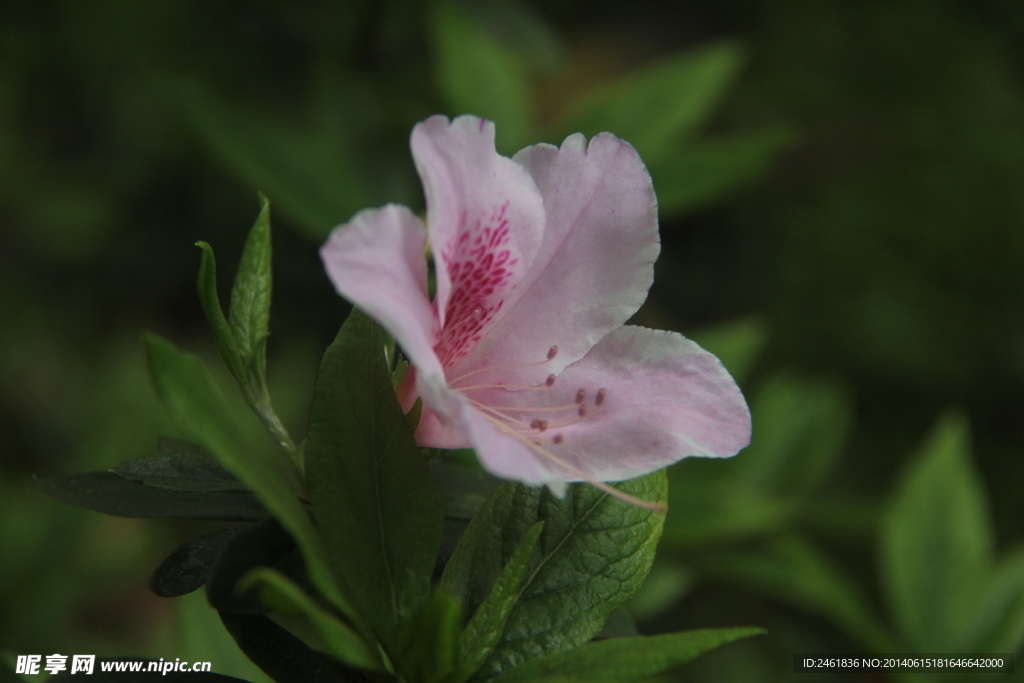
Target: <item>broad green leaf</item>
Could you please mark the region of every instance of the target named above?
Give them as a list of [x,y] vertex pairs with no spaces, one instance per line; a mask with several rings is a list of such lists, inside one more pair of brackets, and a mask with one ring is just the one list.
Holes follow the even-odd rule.
[[180,518],[243,521],[253,521],[266,518],[267,512],[256,496],[246,492],[228,491],[202,491],[174,490],[143,485],[129,480],[112,472],[86,473],[35,478],[36,488],[48,498],[80,507],[116,516],[140,518]]
[[[260,344],[268,336],[272,288],[271,262],[272,258],[269,200],[261,194],[260,198],[261,208],[257,218],[247,237],[231,293],[231,302],[228,319],[238,351],[247,363],[251,363]],[[265,368],[258,365],[254,369],[259,379],[265,372]]]
[[233,527],[204,534],[181,545],[166,558],[153,572],[149,581],[151,592],[162,597],[176,597],[193,592],[205,584],[209,578],[212,567],[225,542],[233,535],[239,531],[239,527]]
[[[311,508],[333,569],[357,607],[386,647],[393,643],[392,637],[405,605],[416,610],[420,600],[426,597],[441,541],[445,497],[414,440],[394,392],[384,356],[384,336],[378,325],[355,309],[325,354],[314,389],[305,454]],[[414,595],[406,595],[407,579],[411,574]]]
[[732,193],[759,180],[779,154],[792,145],[796,135],[786,126],[773,126],[766,128],[727,134],[665,146],[657,156],[643,157],[652,175],[658,198],[659,213],[663,217],[682,215],[720,200]]
[[713,555],[707,554],[697,561],[698,569],[705,575],[735,582],[791,604],[802,610],[822,615],[870,650],[876,652],[892,652],[895,646],[892,637],[867,606],[869,602],[861,589],[810,542],[797,536],[782,536],[755,548],[734,550]]
[[[543,520],[545,525],[523,583],[514,600],[503,635],[476,677],[486,678],[508,670],[527,659],[576,647],[598,634],[610,614],[637,591],[650,568],[665,514],[630,505],[586,484],[570,484],[563,499],[556,498],[547,490],[507,482],[490,498],[473,519],[443,577],[442,584],[462,599],[468,613],[474,613],[488,596],[495,581],[533,525]],[[665,503],[667,484],[664,470],[616,485],[625,492],[652,502]]]
[[[249,492],[247,488],[233,475],[208,456],[175,449],[171,452],[163,451],[151,456],[130,460],[116,466],[110,470],[125,479],[143,485],[171,490],[204,492],[215,491]],[[164,440],[164,444],[175,442]]]
[[280,573],[270,568],[262,567],[251,570],[239,582],[238,589],[243,591],[255,588],[263,601],[274,609],[293,616],[303,616],[309,619],[322,641],[325,652],[343,663],[357,668],[383,672],[383,665],[374,647],[367,644],[356,631],[318,604],[296,584]]
[[531,106],[526,60],[498,39],[457,2],[441,2],[436,5],[431,30],[434,55],[434,79],[453,116],[470,113],[495,121],[499,150],[508,153],[516,150],[530,140],[529,121]]
[[158,395],[168,412],[182,430],[211,453],[257,495],[267,508],[291,534],[301,549],[311,578],[327,599],[352,619],[354,613],[337,585],[328,567],[325,553],[316,530],[282,469],[283,463],[270,460],[265,449],[254,446],[240,431],[217,388],[198,357],[178,349],[157,335],[147,334],[144,338],[151,375]]
[[461,634],[459,642],[460,668],[466,679],[480,667],[491,653],[502,635],[506,624],[516,600],[544,525],[542,520],[531,527],[494,583],[488,596],[478,608]]
[[623,683],[641,680],[670,670],[694,659],[704,653],[736,640],[764,633],[764,629],[753,627],[720,629],[706,629],[662,635],[610,639],[592,642],[567,651],[531,660],[493,679],[492,683],[516,683],[528,681],[534,683]]
[[[743,51],[737,43],[722,42],[707,47],[677,55],[628,74],[583,98],[558,127],[560,133],[582,132],[589,137],[601,131],[609,131],[633,144],[650,168],[677,149],[677,143],[690,135],[708,119],[736,77],[743,62]],[[661,206],[663,188],[656,183]]]
[[406,613],[398,628],[397,645],[393,659],[396,668],[402,675],[404,680],[422,683],[439,683],[450,680],[457,664],[459,632],[461,613],[461,602],[442,588],[436,588],[420,606]]
[[973,609],[990,579],[993,566],[993,541],[985,491],[971,463],[968,425],[965,417],[951,412],[940,419],[896,491],[883,521],[881,540],[882,579],[892,616],[910,646],[921,652],[955,651]]

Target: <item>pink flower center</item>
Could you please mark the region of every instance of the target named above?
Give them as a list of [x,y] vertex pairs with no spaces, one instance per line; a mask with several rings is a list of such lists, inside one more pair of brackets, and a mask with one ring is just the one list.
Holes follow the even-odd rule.
[[510,242],[509,229],[506,213],[509,205],[507,201],[477,219],[470,225],[465,215],[461,218],[458,239],[440,255],[451,278],[451,288],[445,311],[445,324],[434,348],[445,370],[458,361],[481,339],[483,331],[503,305],[509,282],[519,261]]
[[[551,346],[546,359],[536,363],[493,366],[477,369],[449,380],[449,386],[464,395],[476,409],[482,412],[490,420],[510,430],[521,440],[528,439],[530,443],[539,446],[545,444],[561,445],[564,441],[564,436],[560,430],[577,424],[593,414],[587,403],[587,390],[582,387],[577,390],[573,404],[539,406],[535,401],[528,406],[498,405],[487,403],[469,396],[466,392],[487,389],[504,389],[511,392],[530,391],[549,391],[554,385],[557,377],[552,373],[543,384],[535,386],[510,385],[505,383],[465,384],[471,377],[489,371],[541,366],[548,363],[557,356],[558,346]],[[594,395],[594,411],[604,406],[607,390],[601,388]]]

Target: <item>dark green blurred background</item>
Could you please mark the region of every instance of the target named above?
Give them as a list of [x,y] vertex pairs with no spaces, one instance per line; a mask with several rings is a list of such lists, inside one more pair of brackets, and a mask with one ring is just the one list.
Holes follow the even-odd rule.
[[[723,357],[754,406],[755,446],[729,463],[685,462],[674,468],[672,508],[659,562],[632,611],[644,633],[699,626],[765,625],[770,636],[724,649],[680,672],[679,680],[775,680],[788,677],[791,651],[903,651],[998,643],[1017,649],[1024,634],[1022,410],[1024,394],[1024,6],[1017,0],[819,0],[644,2],[491,0],[469,4],[390,0],[355,2],[65,1],[0,4],[0,650],[12,654],[89,653],[213,659],[215,670],[250,676],[198,599],[180,608],[147,592],[146,573],[179,542],[207,526],[110,518],[45,501],[32,490],[31,475],[107,468],[153,451],[156,435],[170,430],[149,390],[137,335],[153,329],[218,363],[195,293],[199,238],[216,247],[226,288],[262,189],[274,204],[275,290],[269,361],[274,402],[293,433],[301,435],[317,361],[347,310],[322,273],[316,251],[327,232],[360,208],[396,201],[423,208],[406,140],[414,123],[434,113],[474,113],[496,119],[500,151],[606,128],[634,143],[650,166],[660,201],[663,250],[650,300],[634,322],[689,333]],[[955,526],[967,545],[982,535],[981,568],[943,574],[946,587],[977,583],[962,609],[985,602],[991,640],[963,638],[939,625],[918,633],[898,591],[899,520],[916,516]],[[935,476],[928,518],[903,476],[937,423],[932,452],[955,452],[956,463]],[[967,554],[937,533],[934,565]]]

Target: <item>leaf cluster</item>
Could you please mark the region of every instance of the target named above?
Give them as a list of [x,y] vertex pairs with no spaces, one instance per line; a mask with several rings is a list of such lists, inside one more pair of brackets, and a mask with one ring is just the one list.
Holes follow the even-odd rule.
[[[154,334],[143,339],[156,392],[185,439],[162,439],[155,454],[121,464],[109,471],[37,479],[38,490],[51,498],[114,515],[141,517],[185,517],[241,523],[193,538],[170,554],[153,572],[149,585],[158,596],[177,597],[201,589],[242,652],[276,681],[399,681],[423,683],[536,680],[554,681],[639,680],[669,669],[723,644],[761,631],[751,628],[698,631],[661,636],[595,640],[611,617],[640,587],[652,563],[665,513],[633,506],[585,484],[571,485],[563,498],[516,483],[500,484],[470,464],[472,454],[420,450],[413,437],[417,410],[404,415],[394,390],[404,368],[382,328],[354,309],[323,356],[313,393],[306,439],[297,446],[273,411],[265,378],[271,292],[269,204],[261,196],[262,210],[248,237],[225,316],[217,299],[213,250],[203,242],[198,291],[221,357],[266,433],[251,434],[237,422],[200,359]],[[626,493],[655,503],[666,501],[668,484],[664,470],[617,485]]]

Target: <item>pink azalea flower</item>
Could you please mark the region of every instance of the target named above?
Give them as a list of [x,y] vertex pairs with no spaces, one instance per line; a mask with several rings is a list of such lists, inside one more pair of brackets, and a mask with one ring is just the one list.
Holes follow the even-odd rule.
[[[406,207],[394,204],[362,211],[332,233],[320,253],[337,291],[382,324],[401,346],[413,366],[399,393],[406,410],[420,396],[424,411],[415,437],[422,446],[475,449],[483,466],[498,477],[549,487],[559,496],[570,481],[615,482],[649,473],[689,456],[731,456],[750,443],[750,414],[740,391],[717,358],[677,333],[623,325],[642,304],[653,281],[653,264],[660,250],[655,196],[649,174],[631,145],[606,132],[589,141],[578,133],[567,138],[560,148],[542,143],[524,149],[510,159],[495,153],[493,123],[478,118],[434,116],[414,127],[410,145],[426,195],[427,226]],[[428,297],[425,251],[428,237],[434,256],[437,288],[433,302]]]

